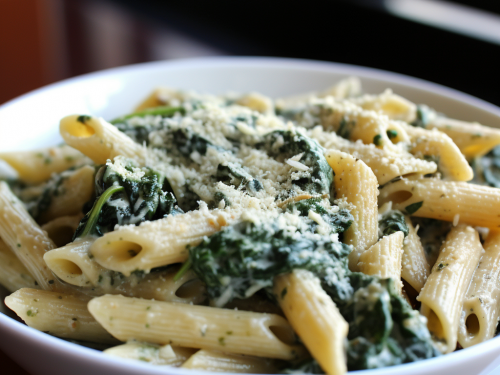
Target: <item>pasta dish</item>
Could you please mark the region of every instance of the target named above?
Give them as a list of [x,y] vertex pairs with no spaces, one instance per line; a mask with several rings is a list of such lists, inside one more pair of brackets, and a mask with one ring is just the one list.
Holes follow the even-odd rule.
[[352,370],[371,369],[424,360],[480,343],[495,336],[500,315],[500,152],[500,130],[450,118],[425,105],[413,103],[389,90],[377,95],[363,93],[358,78],[349,77],[324,91],[273,100],[259,93],[211,95],[159,87],[131,113],[110,121],[87,114],[68,115],[59,122],[64,145],[34,151],[0,153],[0,160],[13,172],[0,180],[0,284],[12,293],[4,301],[29,327],[66,339],[100,348],[105,354],[153,364],[219,372],[343,374]]

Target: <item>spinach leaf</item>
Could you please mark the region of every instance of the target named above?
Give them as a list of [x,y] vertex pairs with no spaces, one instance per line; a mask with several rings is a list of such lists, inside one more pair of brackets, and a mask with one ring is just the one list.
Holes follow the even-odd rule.
[[379,238],[392,234],[398,231],[403,231],[405,238],[409,233],[409,229],[405,221],[405,217],[400,211],[396,210],[390,210],[382,215],[379,219]]
[[265,150],[270,156],[284,158],[290,158],[301,153],[302,155],[298,161],[308,167],[307,175],[291,182],[303,191],[315,195],[325,195],[330,194],[333,181],[333,172],[324,155],[324,149],[314,140],[298,132],[278,130],[267,134],[263,136],[263,141],[255,146]]
[[423,201],[419,201],[421,202],[416,202],[405,207],[405,210],[408,215],[411,215],[418,211],[422,206],[423,205]]
[[162,190],[164,177],[149,168],[137,168],[132,161],[117,157],[113,163],[109,162],[98,170],[95,180],[96,199],[92,207],[81,221],[74,235],[73,240],[79,237],[90,235],[100,236],[114,229],[115,225],[138,224],[144,221],[156,220],[171,214],[175,214],[183,212],[176,205],[176,200],[173,194]]

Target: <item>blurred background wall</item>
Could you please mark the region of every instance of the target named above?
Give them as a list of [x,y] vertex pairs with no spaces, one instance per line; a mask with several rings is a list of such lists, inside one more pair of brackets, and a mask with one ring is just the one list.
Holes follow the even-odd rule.
[[257,0],[250,2],[206,0],[175,1],[157,0],[0,0],[0,103],[48,83],[97,70],[140,62],[201,56],[234,55],[257,55],[306,58],[355,64],[389,70],[422,78],[461,90],[500,105],[499,75],[500,57],[500,2],[476,0],[445,1],[435,0],[312,0],[305,1]]

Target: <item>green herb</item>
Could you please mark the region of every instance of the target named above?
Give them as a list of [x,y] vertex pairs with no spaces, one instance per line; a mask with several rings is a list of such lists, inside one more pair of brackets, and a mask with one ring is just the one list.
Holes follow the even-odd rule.
[[219,337],[218,341],[220,345],[225,346],[225,338],[223,337]]
[[145,325],[146,328],[150,328],[150,326],[147,322]]
[[405,207],[405,210],[408,215],[411,215],[418,211],[422,206],[423,205],[423,201],[419,201],[421,202],[416,202]]
[[129,119],[136,117],[155,116],[170,117],[174,115],[175,113],[179,113],[183,115],[186,113],[185,108],[181,107],[159,106],[159,107],[148,108],[143,110],[132,113],[115,119],[111,121],[111,124],[121,123]]
[[81,115],[77,117],[77,121],[83,124],[87,124],[85,123],[91,119],[91,116],[85,115]]
[[356,122],[354,121],[348,121],[345,117],[341,119],[339,127],[336,133],[339,136],[346,139],[350,139],[350,136],[352,131],[355,126]]
[[428,107],[424,105],[417,105],[416,115],[416,119],[410,124],[416,127],[426,128],[429,122],[429,118],[431,114],[433,111]]
[[382,144],[382,136],[380,134],[376,134],[378,135],[375,135],[373,139],[373,143],[377,146],[381,146]]
[[392,130],[387,130],[386,133],[389,139],[393,139],[397,137],[398,136],[398,132],[395,130],[394,130],[390,129]]
[[21,246],[21,244],[18,243],[17,246],[19,249]]
[[28,310],[27,312],[27,316],[30,317],[35,317],[37,315],[38,311]]
[[437,270],[440,271],[449,265],[448,263],[441,263],[437,266]]
[[283,288],[283,289],[280,294],[281,299],[282,299],[286,296],[287,292],[287,287]]

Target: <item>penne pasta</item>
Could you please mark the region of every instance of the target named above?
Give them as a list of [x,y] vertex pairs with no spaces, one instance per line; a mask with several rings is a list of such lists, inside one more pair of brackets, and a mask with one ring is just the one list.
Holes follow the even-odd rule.
[[402,261],[401,278],[405,280],[418,293],[421,291],[430,273],[430,266],[427,260],[426,254],[416,230],[408,216],[405,216],[405,222],[409,229],[409,233],[403,242],[403,250]]
[[481,258],[478,266],[474,273],[463,303],[458,336],[458,341],[462,347],[466,348],[494,337],[500,316],[500,233],[496,232],[492,232],[488,236],[484,245],[484,253]]
[[384,236],[375,244],[360,255],[358,265],[360,272],[370,275],[374,275],[383,279],[392,278],[396,289],[400,294],[402,289],[401,274],[401,261],[402,257],[404,236],[403,232],[399,231],[388,236]]
[[347,369],[344,347],[349,327],[332,300],[321,287],[319,279],[307,270],[296,270],[291,273],[279,276],[275,280],[273,291],[286,317],[312,355],[329,375],[338,375],[346,373]]
[[191,356],[181,367],[186,369],[217,372],[263,374],[272,374],[277,372],[277,369],[272,360],[256,357],[225,353],[218,351],[202,349]]
[[0,238],[0,284],[12,293],[21,288],[36,288],[36,283],[34,279],[26,268],[4,242]]
[[96,322],[87,309],[87,305],[89,298],[67,294],[26,288],[17,291],[5,299],[5,304],[19,316],[27,325],[40,331],[46,332],[58,337],[69,339],[101,343],[117,344],[117,340],[115,339],[102,328],[100,324]]
[[377,181],[371,169],[364,164],[361,160],[357,160],[350,155],[339,151],[331,150],[324,155],[334,172],[336,199],[346,198],[347,202],[355,206],[351,212],[354,217],[354,221],[344,235],[345,242],[353,246],[353,250],[349,257],[349,268],[354,271],[358,270],[358,264],[359,258],[363,252],[377,241],[378,237],[378,211],[377,204],[378,186]]
[[303,354],[303,348],[295,343],[293,331],[285,319],[277,315],[231,310],[202,306],[189,305],[167,302],[151,301],[140,299],[109,295],[90,300],[88,307],[90,312],[103,327],[118,339],[125,341],[133,339],[160,344],[167,344],[186,347],[218,350],[222,349],[230,353],[243,354],[269,358],[290,359],[297,358]]
[[393,208],[417,217],[431,218],[451,222],[455,225],[459,223],[490,228],[494,229],[500,227],[500,218],[496,213],[500,208],[500,191],[494,188],[458,182],[452,182],[435,179],[419,179],[413,180],[403,179],[383,187],[380,191],[379,200],[380,204],[391,201],[393,202]]
[[43,255],[48,251],[53,249],[55,245],[46,234],[30,216],[19,199],[13,195],[6,183],[0,181],[0,237],[15,254],[34,278],[37,283],[42,289],[62,292],[68,290],[68,287],[62,284],[52,273],[43,260]]
[[178,367],[194,354],[195,350],[188,348],[177,347],[169,345],[163,345],[163,346],[147,343],[132,341],[124,344],[107,349],[103,351],[105,354],[116,357],[141,361],[156,365],[162,365]]
[[60,131],[61,135],[67,144],[80,151],[91,159],[97,164],[105,164],[108,159],[112,159],[116,156],[121,155],[130,158],[135,159],[143,164],[147,158],[147,152],[145,148],[135,142],[112,125],[101,118],[95,118],[83,115],[71,115],[62,119],[60,125]]
[[235,222],[241,213],[240,211],[218,209],[209,211],[206,206],[199,210],[180,215],[171,216],[157,221],[143,223],[139,226],[124,226],[113,232],[109,233],[95,241],[90,250],[92,254],[100,265],[106,268],[123,273],[127,276],[134,270],[141,270],[148,272],[153,268],[186,261],[188,254],[185,246],[198,244],[203,238],[218,231],[223,227]]
[[483,251],[478,234],[471,226],[460,225],[451,229],[442,247],[436,263],[417,299],[421,304],[421,312],[428,320],[428,327],[442,353],[448,353],[455,350],[457,340],[459,321],[466,292]]
[[16,152],[8,152],[0,153],[0,159],[8,163],[17,173],[19,178],[26,183],[37,184],[45,181],[49,179],[53,173],[60,173],[70,168],[84,165],[90,163],[90,160],[84,156],[81,152],[67,145],[53,147],[34,151]]

